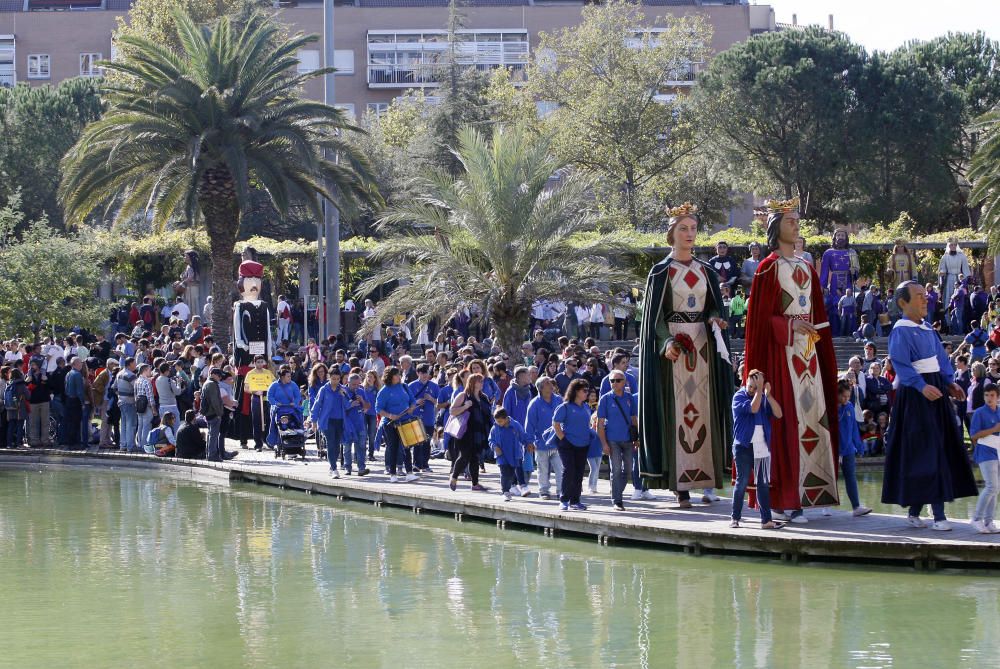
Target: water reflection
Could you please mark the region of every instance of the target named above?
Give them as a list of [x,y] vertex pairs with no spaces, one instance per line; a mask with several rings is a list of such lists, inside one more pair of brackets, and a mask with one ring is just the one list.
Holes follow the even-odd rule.
[[995,638],[1000,626],[1000,580],[996,577],[798,567],[745,560],[698,559],[659,551],[597,547],[588,542],[559,540],[407,513],[244,488],[224,489],[159,478],[91,472],[46,470],[42,472],[0,471],[0,598],[9,612],[3,661],[15,666],[121,666],[146,657],[152,666],[330,666],[454,667],[553,666],[608,667],[732,666],[736,668],[809,667],[999,667]]

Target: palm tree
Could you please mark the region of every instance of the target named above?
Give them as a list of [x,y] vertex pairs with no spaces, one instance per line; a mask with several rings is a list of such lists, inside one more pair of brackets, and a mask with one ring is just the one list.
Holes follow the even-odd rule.
[[970,203],[981,203],[980,225],[988,234],[991,249],[1000,248],[1000,105],[978,118],[972,129],[980,133],[980,143],[972,158],[968,178],[975,185],[970,195]]
[[613,261],[627,246],[620,236],[595,232],[596,217],[592,209],[591,178],[566,168],[566,163],[553,156],[549,137],[540,137],[520,127],[496,129],[490,142],[480,131],[467,127],[458,132],[459,147],[453,152],[462,169],[455,180],[443,171],[434,172],[415,186],[415,197],[388,210],[378,223],[383,230],[399,228],[374,254],[384,267],[358,288],[359,298],[387,284],[400,283],[378,307],[382,315],[417,311],[424,322],[434,317],[445,318],[463,306],[480,305],[497,331],[499,345],[515,357],[535,299],[609,302],[612,288],[631,283],[633,277]]
[[68,222],[79,224],[101,205],[115,207],[115,221],[124,221],[137,214],[149,214],[157,228],[182,215],[194,223],[201,217],[209,235],[212,260],[213,322],[217,341],[228,340],[232,312],[228,298],[233,288],[233,254],[242,216],[251,209],[253,190],[262,189],[282,216],[295,203],[305,204],[317,219],[322,217],[321,197],[341,207],[373,196],[366,162],[341,138],[341,130],[358,131],[338,109],[300,97],[303,82],[329,72],[325,69],[297,75],[297,51],[317,38],[313,36],[282,37],[274,20],[257,13],[240,26],[225,16],[213,27],[198,27],[186,13],[174,13],[181,47],[179,52],[136,36],[121,37],[128,53],[120,60],[103,63],[103,67],[120,75],[102,88],[109,106],[103,118],[89,126],[63,160],[63,178],[60,191]]

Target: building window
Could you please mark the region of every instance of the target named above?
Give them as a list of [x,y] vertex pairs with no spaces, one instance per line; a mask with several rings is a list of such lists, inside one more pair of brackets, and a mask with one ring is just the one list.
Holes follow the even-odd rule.
[[355,105],[351,103],[338,103],[333,106],[343,111],[344,111],[348,121],[352,123],[356,123]]
[[[382,30],[369,32],[367,38],[367,77],[369,88],[408,88],[416,86],[438,86],[439,65],[451,47],[446,31],[438,30],[403,31]],[[454,48],[455,59],[459,64],[484,71],[505,67],[510,70],[514,83],[524,83],[529,53],[528,35],[526,30],[504,30],[484,31],[462,30],[457,32]]]
[[30,79],[50,79],[50,54],[29,54],[27,58],[27,77]]
[[17,78],[15,65],[16,59],[15,39],[13,35],[0,35],[0,87],[13,87],[16,83]]
[[389,107],[389,103],[383,103],[367,103],[367,112],[374,115],[377,118],[379,118],[388,111]]
[[351,48],[342,50],[336,49],[334,53],[334,65],[337,75],[353,75],[355,71],[355,63],[354,52]]
[[320,54],[319,50],[299,50],[297,55],[299,62],[297,68],[298,74],[303,74],[315,71],[320,68]]
[[102,69],[96,65],[103,58],[101,53],[80,53],[80,76],[89,77],[95,77],[103,75]]

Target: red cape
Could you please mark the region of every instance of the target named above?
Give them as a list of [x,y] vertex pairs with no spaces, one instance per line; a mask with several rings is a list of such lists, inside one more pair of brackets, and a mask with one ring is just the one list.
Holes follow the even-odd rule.
[[[799,493],[799,456],[798,421],[784,347],[791,344],[790,320],[784,316],[780,298],[782,291],[777,278],[778,253],[772,253],[759,264],[753,279],[746,320],[744,381],[749,370],[759,369],[772,386],[772,395],[781,407],[783,419],[772,419],[770,496],[772,509],[800,509],[802,505]],[[825,387],[826,417],[833,449],[835,472],[838,464],[837,367],[830,326],[819,329],[820,339],[816,346],[818,365]],[[813,325],[828,323],[821,286],[815,268],[811,268],[811,301],[813,309]]]

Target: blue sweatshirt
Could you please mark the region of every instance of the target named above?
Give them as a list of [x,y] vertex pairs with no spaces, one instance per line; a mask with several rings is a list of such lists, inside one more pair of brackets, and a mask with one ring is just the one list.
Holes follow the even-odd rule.
[[271,407],[284,406],[301,407],[302,399],[300,388],[293,382],[283,383],[279,381],[274,381],[269,387],[267,393],[267,400]]
[[360,387],[356,391],[352,391],[349,387],[345,387],[347,396],[345,399],[345,425],[344,434],[346,439],[364,439],[367,434],[364,409],[360,402],[354,403],[355,399],[359,399],[363,398],[368,401],[365,391]]
[[328,429],[330,420],[345,420],[347,399],[343,393],[347,391],[339,384],[334,388],[328,381],[320,389],[316,396],[315,402],[311,406],[311,418],[322,431]]
[[852,402],[838,405],[839,443],[839,454],[842,456],[851,456],[855,455],[863,450],[858,424],[855,415],[855,408]]
[[376,396],[375,406],[376,412],[380,413],[384,411],[391,414],[398,415],[402,414],[411,406],[415,404],[414,400],[406,384],[401,382],[391,385],[383,386]]
[[[974,411],[970,420],[970,424],[969,431],[970,435],[995,426],[997,427],[997,432],[1000,432],[1000,408],[995,411],[984,405]],[[998,460],[998,451],[988,446],[976,444],[973,453],[973,459],[977,464],[988,461],[993,461]]]
[[423,404],[414,411],[414,414],[421,418],[422,422],[425,427],[433,427],[435,419],[435,409],[436,403],[440,390],[437,384],[431,380],[424,382],[417,380],[408,384],[409,389],[415,401],[422,399],[425,394],[430,394],[434,399],[425,400]]
[[756,414],[752,410],[752,397],[744,387],[739,389],[735,394],[732,401],[732,409],[734,421],[734,447],[745,448],[752,448],[752,438],[756,425],[761,425],[763,429],[763,434],[766,442],[770,445],[771,431],[771,410],[766,398],[762,398],[761,403]]
[[533,398],[529,388],[524,397],[519,397],[516,386],[512,383],[508,388],[503,399],[503,407],[511,418],[524,425],[527,420],[527,410]]
[[527,432],[532,439],[537,450],[551,450],[555,445],[547,445],[543,434],[552,427],[553,417],[556,410],[563,402],[561,397],[553,393],[549,401],[545,401],[540,395],[534,398],[528,405],[526,422],[525,426]]
[[638,404],[635,400],[633,395],[627,391],[620,396],[615,395],[613,391],[609,391],[600,397],[597,411],[599,419],[605,419],[605,434],[608,441],[621,442],[631,442],[629,426],[630,426],[632,417],[637,417],[637,410]]
[[491,449],[495,451],[498,447],[501,451],[497,458],[497,464],[521,467],[524,457],[524,446],[531,443],[520,422],[511,419],[505,428],[494,424],[489,433],[488,442]]

